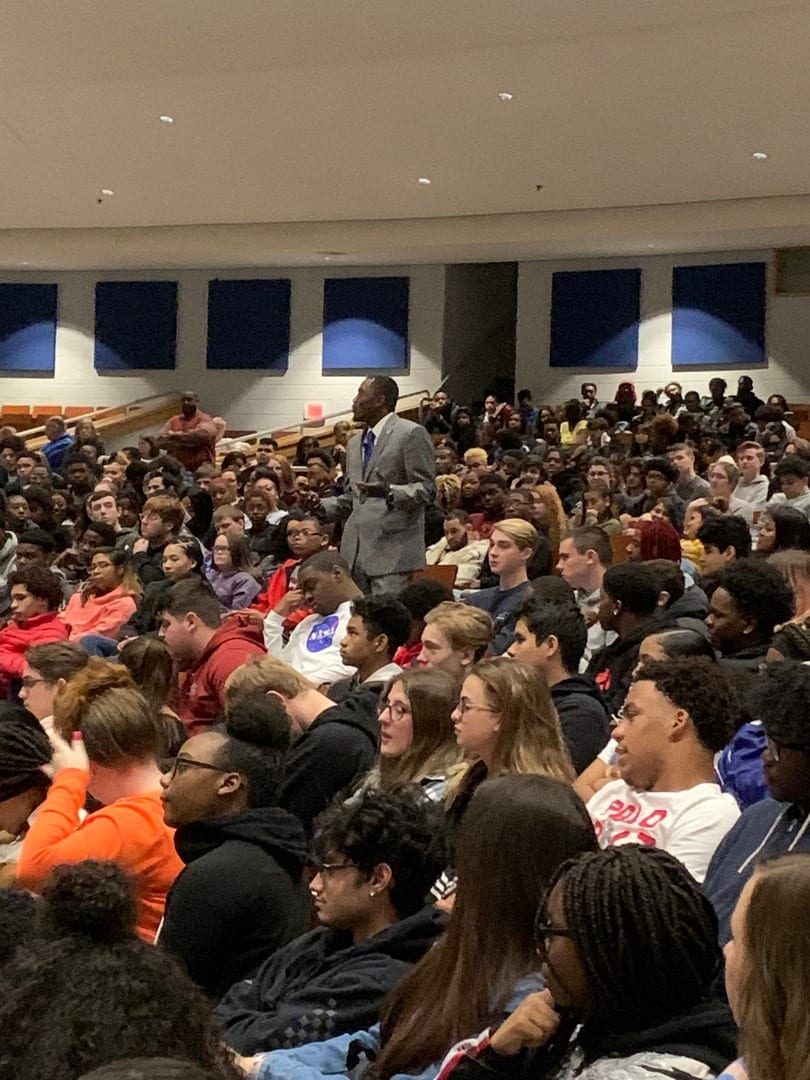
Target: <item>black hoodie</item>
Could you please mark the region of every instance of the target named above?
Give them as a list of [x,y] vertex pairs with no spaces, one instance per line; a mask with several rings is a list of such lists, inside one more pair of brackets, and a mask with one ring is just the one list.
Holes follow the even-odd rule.
[[657,632],[670,627],[668,621],[651,619],[639,625],[624,638],[618,637],[611,644],[604,647],[592,656],[585,674],[593,679],[602,692],[611,713],[617,713],[622,706],[632,680],[632,673],[637,663],[641,641],[651,632]]
[[287,754],[279,803],[301,820],[308,837],[312,835],[314,819],[327,807],[336,795],[347,790],[372,767],[376,759],[379,731],[377,719],[365,710],[361,701],[349,698],[340,704],[324,710],[299,738]]
[[322,1041],[339,1034],[364,1030],[377,1022],[381,1004],[390,991],[435,942],[446,925],[446,918],[431,905],[383,930],[356,946],[348,932],[319,928],[290,943],[264,964],[254,979],[235,984],[214,1012],[225,1028],[225,1041],[239,1053],[247,1055]]
[[196,983],[212,997],[218,999],[236,982],[253,974],[269,956],[310,926],[311,902],[302,877],[307,852],[303,830],[295,816],[274,806],[209,818],[181,826],[175,832],[175,848],[186,865],[169,892],[158,944],[175,955],[185,966]]
[[610,739],[610,720],[602,694],[593,681],[579,675],[572,675],[551,687],[551,697],[558,714],[563,735],[566,741],[575,771],[578,775],[591,764]]

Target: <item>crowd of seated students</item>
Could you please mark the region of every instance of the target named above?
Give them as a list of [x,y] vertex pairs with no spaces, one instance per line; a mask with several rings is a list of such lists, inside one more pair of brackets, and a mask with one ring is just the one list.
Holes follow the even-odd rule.
[[[31,453],[12,431],[0,432],[4,524],[0,541],[0,890],[0,1078],[367,1078],[473,1079],[490,1075],[623,1080],[652,1075],[800,1080],[810,1049],[803,1017],[810,984],[810,857],[810,445],[797,436],[785,399],[759,400],[745,375],[733,396],[714,378],[706,398],[675,383],[640,395],[626,382],[608,404],[588,382],[577,400],[540,407],[522,390],[515,405],[490,394],[480,407],[456,405],[443,390],[421,404],[419,425],[400,422],[396,437],[435,454],[435,476],[390,485],[365,478],[391,427],[392,380],[368,378],[358,393],[361,437],[336,424],[334,450],[305,435],[291,463],[269,439],[215,463],[209,419],[186,393],[181,416],[158,437],[109,455],[91,424],[49,423],[44,453]],[[426,570],[382,564],[369,575],[355,558],[365,543],[392,550],[385,532],[340,546],[366,502],[383,499],[397,522],[414,505]]]

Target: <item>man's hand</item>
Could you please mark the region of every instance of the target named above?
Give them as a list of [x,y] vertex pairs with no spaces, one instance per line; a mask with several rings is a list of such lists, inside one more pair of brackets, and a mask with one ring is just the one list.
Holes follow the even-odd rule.
[[291,589],[280,599],[274,608],[274,612],[283,618],[287,617],[294,611],[302,606],[303,600],[303,594],[301,590],[297,589]]
[[513,1055],[524,1048],[537,1048],[545,1045],[557,1029],[560,1022],[560,1016],[554,1009],[554,1004],[550,991],[544,990],[529,995],[492,1035],[490,1046],[497,1053],[505,1055]]
[[321,499],[317,492],[310,490],[301,490],[299,489],[297,493],[297,500],[300,507],[304,510],[311,511],[319,508],[321,504]]
[[148,552],[149,544],[148,540],[142,537],[140,537],[134,542],[132,550],[133,554],[138,553]]
[[365,496],[375,498],[386,498],[388,494],[388,486],[382,483],[372,483],[358,482],[356,486],[358,491]]

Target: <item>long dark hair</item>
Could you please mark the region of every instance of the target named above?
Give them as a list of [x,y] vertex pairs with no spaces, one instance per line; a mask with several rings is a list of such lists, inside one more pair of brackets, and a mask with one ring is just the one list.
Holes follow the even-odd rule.
[[[459,831],[455,862],[459,882],[453,913],[446,934],[400,982],[387,1001],[382,1014],[383,1048],[377,1062],[377,1072],[384,1080],[403,1072],[418,1072],[440,1058],[454,1043],[479,1031],[503,1010],[518,980],[538,968],[532,931],[537,899],[561,862],[597,848],[593,827],[582,802],[567,784],[544,775],[508,775],[485,781],[476,791]],[[509,882],[509,903],[505,903],[504,882]]]

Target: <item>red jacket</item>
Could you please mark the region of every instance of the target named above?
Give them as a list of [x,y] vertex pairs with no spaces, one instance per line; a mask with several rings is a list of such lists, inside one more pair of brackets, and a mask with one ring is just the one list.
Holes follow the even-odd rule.
[[222,717],[224,699],[224,686],[228,677],[234,670],[253,658],[266,654],[261,625],[255,625],[243,616],[231,615],[214,634],[198,662],[181,675],[180,694],[177,713],[191,735],[207,730]]
[[40,644],[65,640],[69,631],[56,612],[48,612],[17,623],[13,619],[0,633],[0,696],[6,697],[10,680],[22,678],[25,665],[24,654],[29,647]]

